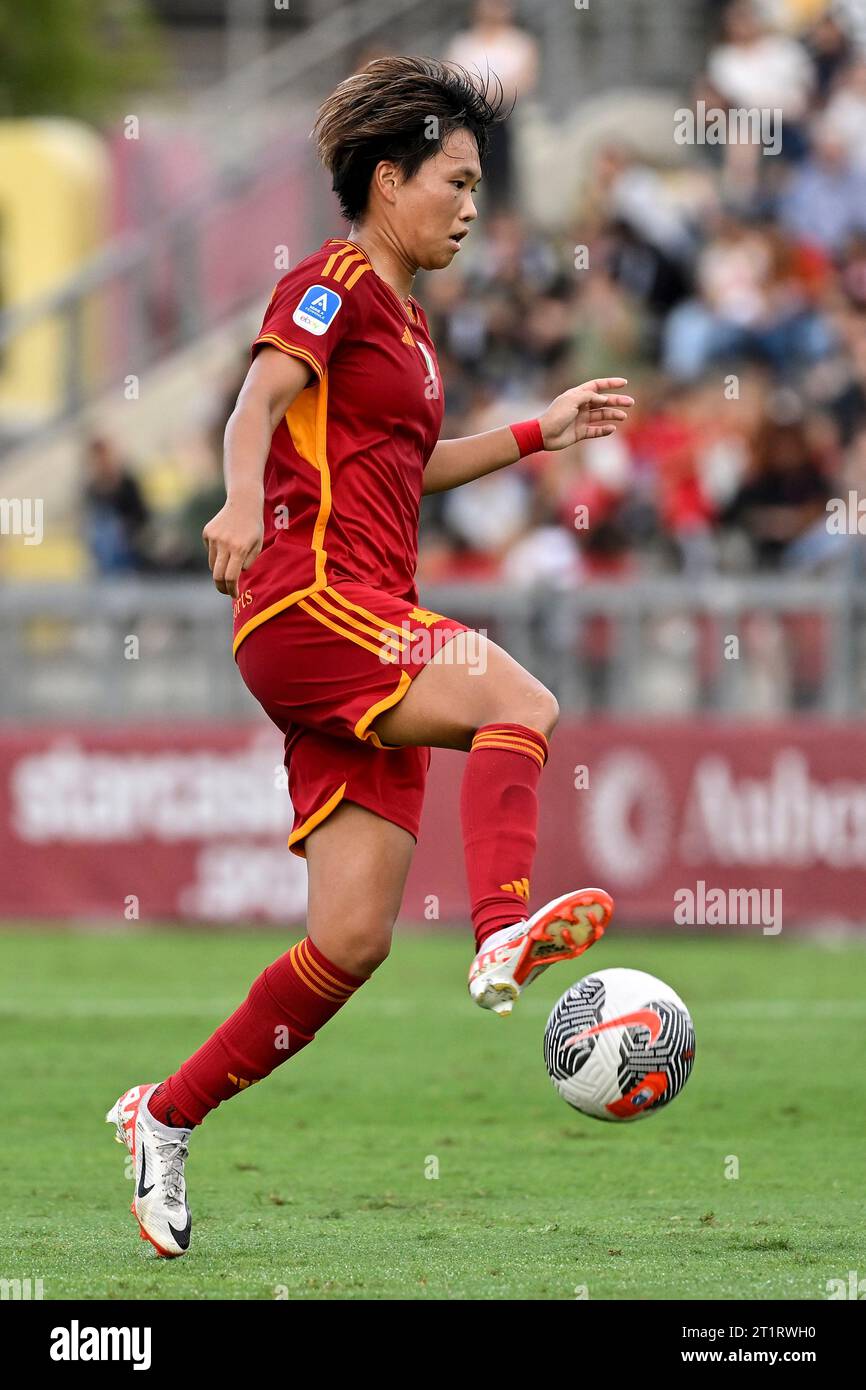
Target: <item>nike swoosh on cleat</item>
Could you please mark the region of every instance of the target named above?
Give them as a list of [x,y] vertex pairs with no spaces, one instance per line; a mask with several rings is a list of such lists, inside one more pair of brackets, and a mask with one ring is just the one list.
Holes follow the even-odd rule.
[[168,1228],[176,1242],[182,1249],[186,1250],[189,1245],[191,1229],[191,1215],[187,1208],[187,1219],[185,1227],[179,1231],[169,1223]]
[[145,1188],[146,1164],[146,1148],[142,1145],[142,1162],[141,1171],[138,1188],[138,1194],[139,1198],[145,1198],[153,1189],[154,1183]]

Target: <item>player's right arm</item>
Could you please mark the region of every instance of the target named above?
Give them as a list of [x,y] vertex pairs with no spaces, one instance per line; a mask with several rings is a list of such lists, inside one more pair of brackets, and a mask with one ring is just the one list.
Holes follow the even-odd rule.
[[275,429],[292,403],[309,382],[313,374],[311,368],[298,358],[266,345],[258,350],[245,379],[234,410],[226,426],[224,442],[224,471],[227,499],[225,504],[203,529],[203,538],[208,550],[208,562],[218,591],[236,598],[238,581],[241,571],[250,567],[260,551],[263,539],[264,471]]

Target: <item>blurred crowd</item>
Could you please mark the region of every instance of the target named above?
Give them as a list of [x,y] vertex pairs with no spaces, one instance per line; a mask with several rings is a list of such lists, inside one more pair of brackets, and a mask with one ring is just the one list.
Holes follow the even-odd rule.
[[[466,487],[424,499],[419,578],[428,582],[459,578],[578,582],[643,574],[829,570],[859,562],[860,546],[827,526],[827,502],[866,487],[866,25],[859,0],[738,0],[708,7],[710,41],[703,71],[684,103],[698,121],[744,109],[763,113],[760,141],[694,139],[693,147],[653,166],[622,141],[600,147],[560,234],[542,233],[514,209],[512,144],[500,139],[479,200],[483,217],[448,274],[420,276],[417,289],[431,322],[447,395],[443,438],[470,435],[540,413],[557,393],[595,376],[624,375],[637,402],[628,425],[614,436],[556,454],[534,456]],[[144,543],[156,525],[130,468],[104,439],[91,442],[84,500],[88,544],[97,569],[195,570],[205,564],[199,529],[221,503],[221,435],[239,383],[228,383],[224,411],[213,430],[214,471],[169,519],[157,518],[161,544]],[[516,21],[506,0],[481,0],[465,33],[456,36],[449,57],[471,63],[487,52],[511,94],[528,95],[538,78],[533,38]]]

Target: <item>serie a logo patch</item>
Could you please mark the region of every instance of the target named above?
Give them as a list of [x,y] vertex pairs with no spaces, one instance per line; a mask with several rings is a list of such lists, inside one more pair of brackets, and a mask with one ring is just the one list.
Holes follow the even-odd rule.
[[341,296],[332,289],[319,285],[314,285],[306,290],[293,315],[293,321],[306,330],[318,336],[323,335],[332,323],[342,304]]

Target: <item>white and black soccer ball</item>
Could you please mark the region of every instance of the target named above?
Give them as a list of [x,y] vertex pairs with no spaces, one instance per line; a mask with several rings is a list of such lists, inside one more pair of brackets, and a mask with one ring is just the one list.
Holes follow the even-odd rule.
[[695,1051],[695,1034],[688,1008],[672,988],[649,974],[632,969],[612,968],[588,975],[571,987],[554,1006],[545,1029],[544,1052],[548,1072],[559,1094],[574,1108],[589,1116],[614,1122],[642,1118],[669,1103],[682,1089],[691,1072]]

